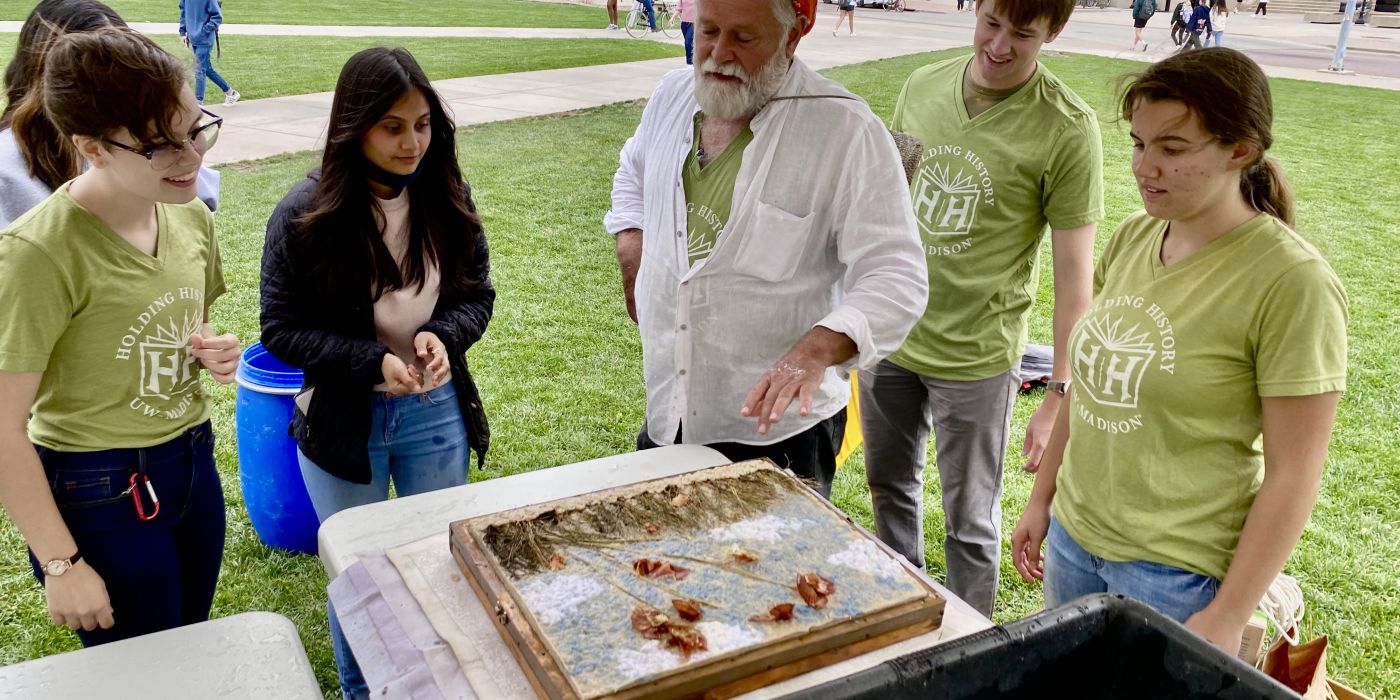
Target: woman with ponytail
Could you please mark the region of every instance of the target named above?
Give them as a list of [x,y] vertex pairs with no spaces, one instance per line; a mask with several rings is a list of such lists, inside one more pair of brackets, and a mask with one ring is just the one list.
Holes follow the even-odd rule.
[[[6,108],[0,115],[0,229],[47,197],[62,184],[77,176],[82,171],[83,161],[45,113],[40,88],[46,56],[55,40],[64,33],[83,32],[109,26],[126,27],[125,23],[111,8],[96,0],[43,0],[35,6],[21,28],[14,57],[5,71]],[[213,210],[217,205],[219,189],[218,172],[202,167],[198,177],[199,198]]]
[[1293,230],[1294,202],[1279,164],[1265,155],[1272,144],[1272,103],[1267,79],[1257,65],[1236,50],[1212,48],[1166,58],[1130,80],[1120,102],[1122,118],[1131,123],[1132,165],[1145,210],[1126,219],[1107,244],[1095,273],[1095,300],[1071,334],[1073,385],[1036,478],[1033,493],[1012,538],[1013,563],[1026,581],[1044,580],[1047,607],[1095,592],[1118,593],[1144,601],[1231,653],[1238,649],[1245,624],[1296,545],[1316,499],[1337,404],[1345,385],[1347,302],[1340,281],[1315,247]]
[[[262,264],[262,342],[273,355],[304,371],[304,388],[297,398],[292,427],[304,480],[318,517],[323,521],[342,509],[388,499],[391,481],[400,497],[467,483],[469,450],[484,458],[490,434],[464,354],[485,333],[494,305],[486,240],[473,200],[457,163],[455,127],[440,98],[413,57],[403,49],[370,48],[353,55],[342,69],[333,99],[321,169],[291,189],[269,220]],[[367,697],[367,689],[330,608],[330,622],[343,693],[348,698]]]

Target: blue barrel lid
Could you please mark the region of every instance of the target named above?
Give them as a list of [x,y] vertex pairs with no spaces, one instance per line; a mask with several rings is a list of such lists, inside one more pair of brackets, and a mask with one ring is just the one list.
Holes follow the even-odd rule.
[[273,390],[269,393],[281,393],[294,392],[301,387],[303,375],[300,370],[283,362],[267,351],[261,343],[256,342],[245,349],[235,377],[239,384],[255,390]]

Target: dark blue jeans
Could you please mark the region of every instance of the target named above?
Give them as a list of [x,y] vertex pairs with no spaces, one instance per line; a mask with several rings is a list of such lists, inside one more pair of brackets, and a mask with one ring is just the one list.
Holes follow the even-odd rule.
[[[111,629],[76,632],[86,647],[208,620],[225,543],[225,505],[213,453],[214,438],[208,421],[167,442],[145,449],[117,449],[94,452],[60,452],[36,446],[54,498],[84,560],[103,578],[111,603],[115,624]],[[140,521],[128,487],[132,473],[145,473],[160,500],[160,510],[153,520]],[[43,586],[43,575],[32,553],[29,558],[35,576]],[[140,487],[146,513],[154,508],[144,487]]]
[[206,84],[205,80],[206,76],[211,80],[225,93],[230,92],[230,87],[223,77],[214,70],[211,60],[212,45],[193,45],[192,48],[196,58],[194,72],[195,86],[194,90],[197,101],[203,102]]
[[[470,458],[467,432],[457,399],[455,386],[449,382],[428,392],[397,397],[377,392],[372,401],[372,424],[368,445],[373,481],[369,484],[356,484],[330,475],[298,450],[297,455],[309,495],[321,522],[343,509],[387,500],[391,480],[397,496],[407,496],[467,484]],[[343,697],[347,700],[368,699],[371,694],[364,676],[342,631],[332,604],[328,601],[327,608],[334,653],[339,671]]]
[[693,65],[693,47],[694,23],[690,22],[681,22],[681,30],[683,35],[686,54],[686,61],[687,65]]
[[657,30],[654,11],[653,0],[639,0],[643,6],[645,10],[649,28],[653,31]]

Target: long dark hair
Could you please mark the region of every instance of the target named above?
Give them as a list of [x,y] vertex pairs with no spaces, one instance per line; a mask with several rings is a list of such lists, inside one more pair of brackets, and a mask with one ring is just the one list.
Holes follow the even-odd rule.
[[21,28],[14,58],[5,70],[4,81],[7,103],[0,117],[0,130],[11,129],[30,174],[52,190],[81,173],[81,160],[69,139],[64,138],[45,111],[40,88],[47,58],[55,42],[65,33],[87,32],[104,27],[126,27],[125,22],[108,6],[95,0],[42,0],[33,9]]
[[[425,284],[429,267],[437,266],[444,293],[463,293],[480,282],[468,276],[469,262],[482,230],[456,158],[455,125],[422,69],[408,52],[400,48],[375,47],[358,52],[343,67],[336,87],[319,180],[310,210],[297,221],[297,239],[306,247],[313,263],[312,273],[317,289],[331,299],[354,293],[368,285],[374,299],[386,292]],[[423,158],[421,175],[407,187],[409,198],[409,243],[401,265],[395,262],[384,241],[375,212],[383,213],[370,188],[369,162],[363,151],[362,138],[409,90],[420,90],[429,105],[431,124],[431,142]]]
[[1239,51],[1221,47],[1176,54],[1153,65],[1141,74],[1130,77],[1122,94],[1120,113],[1124,120],[1131,120],[1134,111],[1141,102],[1176,101],[1184,104],[1199,120],[1204,130],[1226,145],[1246,144],[1254,149],[1254,160],[1241,174],[1240,189],[1247,202],[1256,209],[1274,216],[1290,226],[1294,226],[1294,198],[1280,163],[1264,154],[1273,144],[1272,130],[1273,106],[1267,78],[1256,63]]

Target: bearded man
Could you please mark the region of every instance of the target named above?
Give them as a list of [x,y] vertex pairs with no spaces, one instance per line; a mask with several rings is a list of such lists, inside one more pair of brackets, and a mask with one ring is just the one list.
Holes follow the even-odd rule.
[[638,449],[682,442],[712,446],[732,460],[766,457],[815,483],[828,496],[844,429],[850,368],[871,367],[899,346],[927,303],[927,271],[899,155],[887,129],[863,101],[794,58],[799,43],[815,20],[815,0],[698,0],[694,67],[667,74],[651,97],[635,133],[623,147],[605,227],[614,235],[628,313],[640,326],[647,401]]

